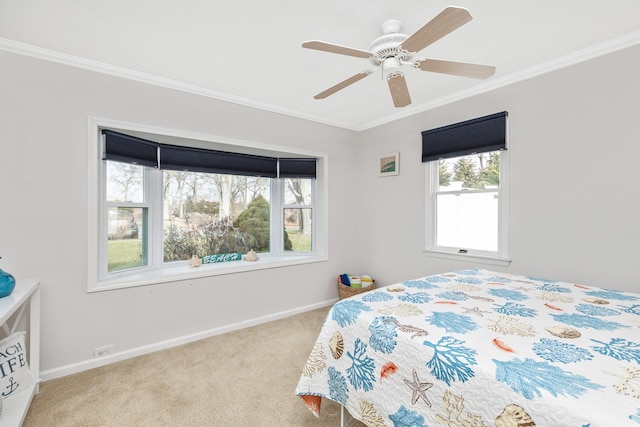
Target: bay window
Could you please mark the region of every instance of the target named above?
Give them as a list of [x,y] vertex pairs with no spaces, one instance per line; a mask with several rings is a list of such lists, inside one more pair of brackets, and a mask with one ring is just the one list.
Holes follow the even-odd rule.
[[[225,144],[212,144],[213,149],[198,141],[191,146],[163,142],[167,139],[150,133],[130,132],[117,128],[105,128],[96,123],[97,163],[93,170],[97,176],[94,182],[100,195],[95,207],[97,214],[95,244],[95,267],[90,269],[90,290],[101,290],[178,280],[187,277],[215,275],[322,260],[326,256],[324,206],[318,207],[317,202],[324,200],[326,188],[324,180],[318,185],[318,170],[324,164],[322,155],[250,148]],[[260,262],[243,261],[201,265],[197,270],[189,268],[189,259],[221,254],[237,254],[223,259],[239,259],[251,249],[259,254]]]

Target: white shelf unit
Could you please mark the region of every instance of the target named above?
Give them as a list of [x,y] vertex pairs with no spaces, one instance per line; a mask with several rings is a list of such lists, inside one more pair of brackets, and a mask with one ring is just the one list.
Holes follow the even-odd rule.
[[[30,387],[3,401],[2,415],[0,415],[0,427],[14,427],[22,425],[34,396],[39,392],[40,344],[40,280],[36,278],[16,278],[16,285],[14,290],[9,296],[0,298],[0,324],[7,335],[14,333],[27,307],[29,308],[29,327],[27,333],[29,344],[28,361],[30,369],[33,373],[36,380]],[[8,324],[14,314],[17,314],[11,325]]]

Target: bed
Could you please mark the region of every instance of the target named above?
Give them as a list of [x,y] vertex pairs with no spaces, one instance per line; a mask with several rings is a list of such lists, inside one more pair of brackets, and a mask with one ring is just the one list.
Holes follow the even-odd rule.
[[315,415],[320,416],[323,398],[338,402],[353,417],[370,427],[483,426],[510,427],[581,427],[640,426],[640,295],[571,283],[472,269],[429,276],[376,289],[339,301],[330,310],[302,372],[295,392]]

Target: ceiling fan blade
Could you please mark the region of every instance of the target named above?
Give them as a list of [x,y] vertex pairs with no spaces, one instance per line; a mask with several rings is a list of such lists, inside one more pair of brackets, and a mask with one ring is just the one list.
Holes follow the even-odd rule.
[[395,107],[404,107],[411,104],[411,100],[405,78],[403,73],[399,72],[388,74],[387,79],[388,83],[391,94]]
[[431,59],[419,59],[414,62],[414,67],[424,71],[455,75],[479,79],[485,79],[494,75],[496,68],[492,66],[477,64]]
[[372,73],[371,69],[359,73],[343,81],[320,93],[314,96],[314,99],[323,99],[349,86],[366,77]]
[[402,48],[409,52],[418,52],[471,20],[472,16],[467,9],[451,6],[446,8],[439,14],[412,35],[402,43]]
[[323,42],[321,41],[313,40],[302,43],[303,48],[313,49],[333,53],[362,58],[368,58],[372,56],[371,52],[330,43]]

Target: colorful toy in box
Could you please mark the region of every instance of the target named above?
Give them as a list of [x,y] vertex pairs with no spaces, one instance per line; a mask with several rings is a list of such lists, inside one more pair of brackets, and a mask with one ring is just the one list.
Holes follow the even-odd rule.
[[349,278],[350,282],[350,286],[353,288],[360,288],[362,287],[361,282],[361,278],[357,276],[350,276]]
[[363,275],[361,278],[361,283],[363,288],[365,287],[372,286],[373,284],[373,280],[370,276],[366,275]]
[[367,287],[373,285],[373,280],[369,275],[358,276],[350,275],[345,273],[340,275],[340,280],[343,285],[349,286],[355,289]]

